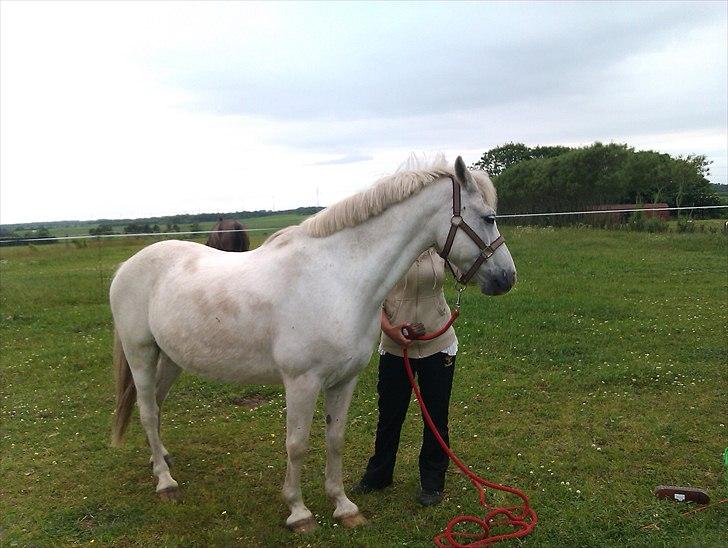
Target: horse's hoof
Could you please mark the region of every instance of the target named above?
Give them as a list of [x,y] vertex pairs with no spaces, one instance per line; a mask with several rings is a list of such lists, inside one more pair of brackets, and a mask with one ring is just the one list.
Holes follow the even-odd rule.
[[156,492],[162,501],[166,501],[175,502],[179,501],[181,496],[180,491],[178,487],[170,487]]
[[315,530],[318,526],[318,524],[314,518],[315,517],[311,517],[295,522],[287,526],[292,532],[299,534],[306,534],[311,532]]
[[342,525],[347,528],[354,528],[369,523],[366,519],[361,513],[357,512],[357,513],[346,516],[339,518]]

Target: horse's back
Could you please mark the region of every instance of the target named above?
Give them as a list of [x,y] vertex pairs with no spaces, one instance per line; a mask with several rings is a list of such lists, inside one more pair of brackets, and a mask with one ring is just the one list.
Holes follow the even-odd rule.
[[121,264],[112,281],[110,288],[110,302],[113,316],[118,323],[122,311],[136,308],[141,311],[145,310],[153,290],[171,270],[186,266],[193,268],[196,263],[206,256],[221,252],[197,243],[175,240],[167,240],[149,245],[138,252]]
[[155,276],[176,265],[181,260],[194,260],[207,254],[216,253],[213,249],[197,243],[177,240],[166,240],[149,245],[142,249],[128,259],[119,267],[112,283],[112,292],[115,284],[120,282],[129,277],[141,275],[143,279]]

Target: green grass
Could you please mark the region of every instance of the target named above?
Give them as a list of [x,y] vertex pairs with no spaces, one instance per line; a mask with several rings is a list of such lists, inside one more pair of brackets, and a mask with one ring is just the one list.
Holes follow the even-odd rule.
[[[689,506],[657,500],[651,493],[657,484],[691,485],[707,489],[714,500],[728,496],[721,455],[728,442],[727,381],[728,259],[725,236],[718,234],[652,234],[615,231],[507,227],[503,231],[518,268],[519,282],[509,295],[489,299],[470,287],[464,294],[463,315],[455,326],[461,343],[451,409],[451,438],[454,451],[481,476],[525,489],[540,519],[535,532],[520,543],[532,546],[725,546],[728,503],[683,517]],[[381,493],[354,497],[371,524],[351,532],[334,524],[323,487],[324,421],[320,408],[315,418],[303,482],[305,500],[322,525],[311,536],[295,537],[282,526],[288,512],[279,493],[285,473],[284,401],[281,387],[223,385],[183,375],[173,389],[163,413],[163,439],[176,460],[172,472],[183,488],[183,502],[175,505],[157,502],[144,436],[135,414],[123,449],[107,446],[114,393],[111,364],[111,321],[107,301],[107,287],[115,266],[151,240],[136,239],[0,249],[1,407],[0,436],[0,545],[225,546],[430,546],[432,537],[456,514],[479,511],[474,491],[460,474],[448,473],[446,500],[437,508],[421,509],[415,501],[421,420],[413,402],[404,430],[394,485]],[[347,486],[357,482],[371,450],[376,422],[376,368],[371,365],[362,374],[351,409],[344,458]],[[237,397],[261,395],[268,401],[253,411],[232,403]],[[264,237],[256,232],[254,246]]]

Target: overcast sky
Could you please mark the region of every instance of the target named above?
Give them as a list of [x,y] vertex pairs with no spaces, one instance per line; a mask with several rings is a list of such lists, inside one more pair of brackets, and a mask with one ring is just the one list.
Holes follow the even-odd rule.
[[728,83],[727,2],[633,2],[337,3],[17,2],[0,3],[0,223],[74,219],[133,218],[167,214],[325,206],[370,185],[378,177],[394,170],[410,153],[443,152],[452,160],[460,153],[469,164],[490,148],[511,141],[532,145],[588,145],[595,141],[622,143],[672,154],[705,154],[713,161],[711,181],[727,183]]

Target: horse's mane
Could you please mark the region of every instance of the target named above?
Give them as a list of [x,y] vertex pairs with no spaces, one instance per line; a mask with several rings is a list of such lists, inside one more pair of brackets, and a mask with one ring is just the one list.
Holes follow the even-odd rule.
[[[310,237],[325,237],[348,227],[355,227],[370,218],[380,214],[390,206],[400,202],[442,177],[454,177],[454,168],[448,165],[443,155],[436,156],[434,160],[421,159],[413,155],[399,167],[395,173],[381,178],[369,188],[330,206],[302,222],[301,226]],[[471,171],[472,176],[486,203],[495,209],[497,200],[495,188],[485,172]]]

